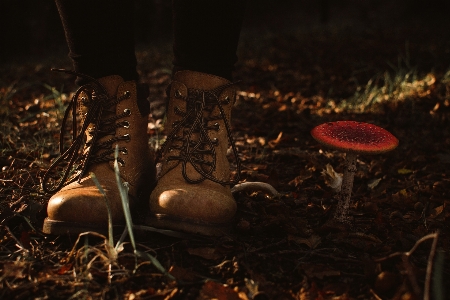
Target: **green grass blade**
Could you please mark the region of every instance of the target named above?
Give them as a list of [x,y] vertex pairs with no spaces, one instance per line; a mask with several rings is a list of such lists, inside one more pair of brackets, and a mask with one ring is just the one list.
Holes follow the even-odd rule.
[[[117,157],[118,159],[118,145],[116,145],[115,150],[115,156],[114,167],[116,179],[119,191],[126,220],[127,229],[136,257],[139,257],[149,261],[162,273],[170,279],[175,281],[175,278],[170,274],[169,274],[159,261],[153,256],[145,252],[137,250],[133,230],[133,226],[132,219],[129,207],[128,190],[126,183],[122,183],[121,181],[119,167]],[[120,247],[119,243],[116,247]]]
[[156,258],[150,254],[149,253],[137,250],[136,249],[135,254],[139,257],[149,261],[162,273],[168,278],[172,280],[177,280],[171,274],[166,271],[166,270]]
[[444,273],[444,261],[445,257],[443,249],[439,251],[437,251],[436,256],[435,262],[434,266],[435,266],[433,282],[433,298],[437,300],[444,300],[445,298],[445,294]]
[[106,194],[95,175],[92,171],[90,175],[96,186],[100,192],[103,196],[106,204],[108,215],[108,239],[109,239],[108,243],[111,249],[114,249],[113,240],[113,229],[112,218],[111,209]]
[[122,183],[120,176],[120,172],[117,157],[118,159],[118,145],[116,145],[115,152],[115,156],[114,167],[117,185],[119,190],[126,222],[127,227],[133,249],[136,251],[136,245],[133,232],[133,226],[132,219],[129,207],[128,191],[128,187],[126,183]]

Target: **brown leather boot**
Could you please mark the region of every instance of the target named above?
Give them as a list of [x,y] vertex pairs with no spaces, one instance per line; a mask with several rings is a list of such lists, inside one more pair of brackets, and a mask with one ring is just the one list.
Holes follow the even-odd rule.
[[[121,180],[128,183],[130,206],[136,206],[140,200],[146,202],[149,196],[155,177],[154,157],[148,145],[147,127],[148,123],[149,103],[147,99],[148,89],[141,94],[134,81],[124,82],[120,76],[108,76],[81,87],[75,94],[68,111],[72,108],[82,115],[82,130],[73,130],[78,133],[72,144],[52,165],[44,176],[43,187],[45,191],[51,192],[65,186],[50,198],[47,211],[48,215],[44,222],[43,231],[50,234],[76,234],[87,231],[107,232],[108,216],[107,208],[104,197],[95,184],[91,177],[90,172],[94,173],[106,194],[111,211],[112,220],[114,225],[120,225],[125,224],[123,211],[113,167],[114,163],[114,151],[117,144],[119,149],[118,160]],[[60,164],[69,161],[62,179],[53,189],[49,187],[52,179],[50,174],[57,169]],[[79,163],[75,174],[68,180],[70,169],[74,168],[77,163],[77,157]],[[60,133],[63,137],[64,130]],[[86,142],[83,148],[85,137]]]
[[166,141],[161,150],[161,159],[162,165],[157,185],[150,197],[150,214],[146,224],[157,227],[207,235],[222,235],[230,229],[232,219],[236,211],[236,204],[231,194],[229,185],[234,184],[230,180],[230,166],[226,155],[229,144],[231,144],[238,166],[239,162],[230,131],[230,122],[231,110],[235,100],[235,89],[232,83],[223,78],[207,74],[190,71],[179,71],[174,76],[174,80],[171,84],[167,115],[166,128],[169,132]]

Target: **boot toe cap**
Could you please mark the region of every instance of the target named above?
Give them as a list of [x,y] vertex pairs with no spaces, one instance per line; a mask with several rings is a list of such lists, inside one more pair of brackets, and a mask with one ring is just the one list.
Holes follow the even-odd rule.
[[[48,204],[47,213],[50,220],[69,222],[86,223],[107,224],[108,218],[108,212],[104,196],[100,192],[96,186],[87,187],[81,184],[75,182],[68,185],[52,197],[50,199]],[[118,213],[113,213],[118,210],[114,205],[111,209],[113,220],[119,218]]]
[[159,193],[157,191],[152,194],[150,202],[150,210],[154,213],[158,213],[195,220],[212,223],[222,223],[230,221],[233,217],[237,209],[236,203],[230,194],[218,191],[206,189],[199,186],[192,186],[187,189],[183,188],[178,188],[168,189]]

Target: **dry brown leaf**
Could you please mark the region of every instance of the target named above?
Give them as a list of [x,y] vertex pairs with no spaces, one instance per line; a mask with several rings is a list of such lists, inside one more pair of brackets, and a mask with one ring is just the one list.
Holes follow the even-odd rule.
[[23,261],[7,261],[3,262],[1,279],[7,278],[11,278],[12,277],[17,279],[26,277],[26,274],[24,274],[24,271],[27,267],[27,263]]
[[299,237],[293,236],[289,236],[288,239],[298,244],[303,244],[307,246],[311,249],[315,249],[321,242],[321,237],[317,235],[311,235],[310,237],[306,238]]
[[203,285],[203,286],[197,299],[198,300],[216,299],[219,300],[240,300],[239,294],[235,291],[229,287],[217,282],[209,281]]
[[283,132],[280,132],[276,139],[274,140],[269,141],[268,143],[271,148],[275,148],[281,140],[283,135]]
[[316,264],[306,264],[302,265],[302,268],[308,277],[311,278],[316,277],[314,278],[322,279],[325,277],[335,276],[339,276],[341,275],[340,271],[334,269],[326,265]]
[[178,280],[188,282],[192,282],[199,279],[198,274],[190,270],[177,266],[171,266],[168,272]]
[[330,164],[326,164],[326,169],[322,170],[321,174],[324,176],[325,182],[329,187],[331,187],[334,192],[339,192],[341,189],[342,182],[343,178],[343,174],[339,173],[336,172]]
[[431,218],[435,218],[439,216],[444,210],[444,205],[439,205],[441,206],[436,207],[430,211],[430,213],[429,217]]
[[222,255],[216,252],[215,248],[205,247],[201,247],[199,248],[191,248],[187,249],[188,253],[192,255],[198,256],[208,260],[216,260],[222,258]]

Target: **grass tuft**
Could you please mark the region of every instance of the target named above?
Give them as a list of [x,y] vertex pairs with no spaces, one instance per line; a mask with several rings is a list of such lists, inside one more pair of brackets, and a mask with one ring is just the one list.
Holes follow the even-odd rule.
[[[431,72],[424,75],[419,73],[415,67],[411,66],[410,61],[409,53],[407,44],[406,49],[406,55],[399,56],[397,65],[388,63],[392,70],[377,74],[363,86],[358,86],[354,95],[348,99],[341,101],[339,108],[349,111],[361,113],[368,112],[377,112],[382,108],[384,104],[390,104],[416,98],[423,98],[430,94],[437,82],[436,75]],[[450,79],[450,69],[441,80],[444,83]]]
[[103,195],[107,209],[108,215],[108,242],[110,246],[111,249],[114,249],[113,240],[113,226],[111,210],[106,194],[95,175],[92,171],[90,175],[96,186],[102,195]]
[[[121,182],[120,173],[118,162],[118,145],[116,145],[115,152],[114,171],[115,169],[116,180],[120,194],[121,199],[127,226],[123,235],[129,234],[131,243],[134,250],[135,258],[140,258],[150,262],[162,273],[171,280],[175,280],[175,278],[170,274],[167,271],[157,259],[149,253],[138,250],[136,246],[133,229],[133,225],[132,218],[129,206],[128,187],[126,182],[123,183]],[[122,246],[119,243],[116,247],[116,250]],[[135,268],[137,270],[137,260]]]
[[424,97],[430,93],[430,89],[436,84],[436,78],[434,74],[430,73],[420,77],[415,70],[409,70],[403,69],[394,74],[387,72],[376,76],[367,82],[365,86],[358,87],[353,97],[343,101],[340,104],[340,108],[350,111],[362,113],[365,112],[377,112],[383,103],[393,103],[413,98],[420,98]]

